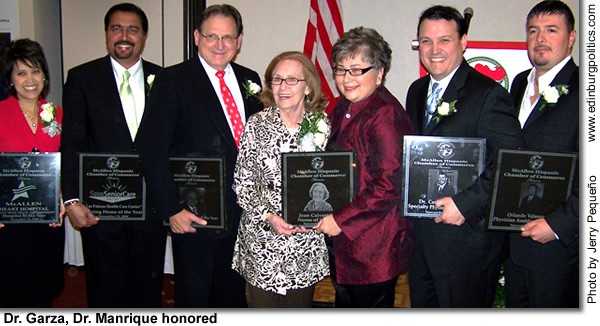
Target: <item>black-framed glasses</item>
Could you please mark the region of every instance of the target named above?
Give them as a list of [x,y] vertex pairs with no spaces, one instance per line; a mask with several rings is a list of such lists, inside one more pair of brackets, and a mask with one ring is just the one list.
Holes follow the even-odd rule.
[[271,77],[270,83],[273,85],[280,85],[284,82],[289,86],[293,86],[298,84],[301,81],[305,81],[305,79],[300,79],[293,77],[282,78],[280,77],[273,77],[272,79]]
[[337,67],[333,69],[334,75],[339,76],[343,76],[347,73],[348,73],[352,76],[360,76],[373,69],[373,65],[369,67],[365,68],[354,68],[346,69],[338,67]]
[[207,39],[210,43],[214,43],[218,41],[219,40],[221,40],[226,43],[232,43],[238,38],[237,36],[227,35],[219,36],[215,34],[211,34],[205,35],[202,33],[200,33],[200,35]]

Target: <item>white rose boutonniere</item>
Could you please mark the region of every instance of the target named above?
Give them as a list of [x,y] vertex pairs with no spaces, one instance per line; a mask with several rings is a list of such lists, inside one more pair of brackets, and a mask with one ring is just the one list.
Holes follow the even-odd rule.
[[42,110],[40,113],[40,118],[41,122],[45,127],[41,129],[51,137],[54,137],[62,132],[62,126],[56,121],[57,107],[53,103],[49,102],[42,105]]
[[554,86],[549,86],[545,88],[540,92],[541,96],[542,105],[541,105],[539,110],[542,111],[548,106],[553,106],[557,103],[559,98],[563,95],[569,94],[568,85],[558,84]]
[[153,85],[155,79],[155,75],[153,74],[148,74],[146,82],[148,86],[148,92],[150,91]]
[[456,100],[449,102],[445,102],[441,97],[438,102],[438,104],[437,108],[435,112],[435,115],[432,120],[436,123],[440,121],[442,119],[441,118],[449,116],[457,112],[456,105],[457,100]]
[[261,91],[261,87],[256,83],[250,80],[246,80],[243,84],[243,85],[245,92],[245,97],[247,98],[250,96],[255,96]]
[[326,113],[322,111],[317,111],[315,112],[307,112],[300,126],[300,129],[298,135],[298,144],[302,147],[303,151],[323,151],[325,147],[330,131],[330,126],[328,122]]

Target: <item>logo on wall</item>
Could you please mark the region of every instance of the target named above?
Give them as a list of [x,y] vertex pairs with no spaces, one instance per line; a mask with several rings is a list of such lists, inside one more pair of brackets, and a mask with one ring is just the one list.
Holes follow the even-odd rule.
[[506,71],[504,67],[497,61],[489,57],[483,56],[478,56],[467,59],[467,62],[477,71],[486,76],[491,78],[497,82],[506,89],[508,90],[510,86],[509,79]]

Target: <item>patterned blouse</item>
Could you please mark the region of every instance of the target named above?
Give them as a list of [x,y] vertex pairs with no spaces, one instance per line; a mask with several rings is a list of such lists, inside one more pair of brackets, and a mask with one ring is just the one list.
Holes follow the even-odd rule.
[[283,295],[289,290],[309,287],[329,275],[328,256],[323,234],[307,233],[298,233],[291,236],[277,235],[268,221],[263,219],[266,213],[272,213],[282,217],[282,206],[281,153],[302,151],[297,144],[297,130],[290,130],[282,123],[279,107],[269,107],[249,118],[241,139],[240,149],[235,170],[233,187],[238,197],[238,203],[243,209],[233,259],[232,267],[254,286]]

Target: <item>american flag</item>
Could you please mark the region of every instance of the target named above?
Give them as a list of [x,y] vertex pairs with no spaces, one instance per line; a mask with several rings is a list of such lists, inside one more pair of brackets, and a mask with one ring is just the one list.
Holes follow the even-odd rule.
[[329,100],[329,105],[326,112],[330,113],[334,106],[339,93],[336,88],[333,76],[331,57],[331,52],[332,46],[344,32],[341,13],[341,0],[311,0],[310,5],[309,18],[304,47],[304,53],[314,62],[321,79],[323,91]]

